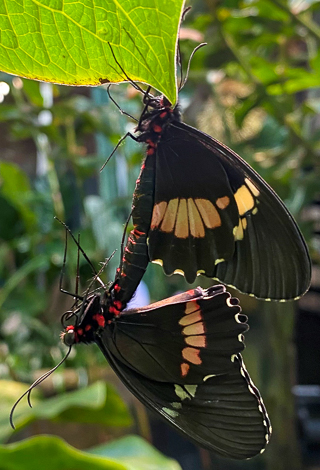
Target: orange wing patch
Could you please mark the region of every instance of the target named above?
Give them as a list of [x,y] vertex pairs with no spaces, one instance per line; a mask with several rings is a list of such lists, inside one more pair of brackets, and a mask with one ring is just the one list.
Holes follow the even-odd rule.
[[257,197],[260,195],[260,191],[258,189],[252,182],[252,181],[247,178],[245,178],[245,182],[251,191],[254,196]]
[[230,202],[230,198],[228,196],[224,196],[224,197],[219,198],[216,200],[216,204],[219,208],[223,210],[224,209],[228,206]]
[[239,215],[241,216],[245,214],[246,212],[250,211],[254,208],[255,204],[254,198],[246,185],[242,185],[235,193],[234,196],[238,209]]
[[180,199],[180,202],[178,210],[175,228],[175,236],[178,238],[187,238],[189,235],[188,214],[187,203],[186,199]]
[[159,203],[155,205],[154,205],[151,223],[151,229],[158,227],[162,220],[166,211],[167,205],[168,204],[164,201],[163,201]]
[[191,347],[185,347],[182,351],[182,355],[184,359],[191,363],[196,365],[200,365],[202,362],[202,361],[199,355],[200,355],[200,349],[195,348]]
[[163,220],[161,226],[161,230],[167,233],[169,233],[173,231],[175,224],[176,216],[178,208],[179,200],[178,198],[169,201],[168,205],[165,212]]
[[[194,199],[190,198],[186,199],[181,199],[175,198],[168,202],[163,201],[154,205],[151,223],[151,230],[159,229],[163,232],[168,233],[174,232],[175,237],[185,239],[191,236],[195,238],[205,238],[205,228],[213,229],[221,226],[222,222],[218,211],[214,204],[209,200],[200,198]],[[217,207],[224,210],[231,201],[227,196],[217,199]]]
[[200,348],[205,348],[207,344],[207,339],[205,333],[205,324],[204,324],[200,305],[194,300],[186,303],[184,313],[186,314],[179,320],[179,324],[183,327],[181,333],[184,337],[184,341],[187,346],[182,349],[182,359],[187,362],[182,362],[180,366],[182,377],[186,377],[190,369],[190,364],[200,365],[202,362],[200,355]]
[[217,210],[213,204],[208,200],[204,199],[196,199],[195,202],[203,220],[203,221],[207,228],[215,228],[221,226],[221,219],[219,214]]
[[193,199],[190,198],[187,200],[188,204],[188,209],[189,223],[190,231],[191,235],[195,238],[203,238],[205,235],[205,229],[203,224],[198,210]]

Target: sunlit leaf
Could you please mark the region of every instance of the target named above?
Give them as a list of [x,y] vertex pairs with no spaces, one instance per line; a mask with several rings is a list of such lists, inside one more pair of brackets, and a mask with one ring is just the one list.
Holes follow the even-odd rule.
[[[102,83],[127,81],[126,73],[132,80],[147,83],[164,93],[172,103],[176,98],[175,69],[175,56],[178,28],[183,4],[182,0],[169,1],[143,0],[107,0],[96,2],[82,0],[75,2],[65,2],[61,0],[41,0],[37,2],[30,0],[17,0],[13,2],[0,2],[0,67],[3,71],[29,78],[70,85],[98,85]],[[111,44],[113,52],[124,71],[116,63],[109,45]]]

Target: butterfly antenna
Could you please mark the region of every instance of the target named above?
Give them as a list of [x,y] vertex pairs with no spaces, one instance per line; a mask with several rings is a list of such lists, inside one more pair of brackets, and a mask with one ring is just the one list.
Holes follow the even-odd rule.
[[15,430],[15,427],[13,421],[13,415],[15,410],[17,406],[23,398],[27,395],[28,403],[31,409],[32,407],[30,399],[30,395],[32,391],[36,386],[42,382],[56,370],[64,363],[69,356],[72,348],[72,346],[69,346],[69,349],[63,359],[53,368],[49,371],[44,374],[35,381],[33,383],[28,389],[27,391],[23,393],[17,401],[16,401],[11,410],[9,419],[11,427]]
[[182,67],[181,60],[181,54],[180,43],[178,40],[177,49],[177,65],[179,66],[180,70],[180,83],[178,88],[179,90],[180,91],[182,87],[183,77]]
[[[95,276],[97,276],[97,272],[93,264],[85,252],[82,248],[79,242],[77,241],[72,232],[67,225],[63,222],[57,217],[55,215],[55,218],[59,223],[63,225],[70,235],[78,248],[78,249],[82,254],[90,266]],[[102,281],[98,276],[96,279],[96,280],[101,283],[102,287],[105,287],[104,283]],[[79,296],[78,297],[80,300],[84,300]]]
[[112,47],[110,43],[108,41],[108,44],[110,48],[114,59],[116,63],[125,77],[129,82],[135,89],[143,94],[145,94],[145,91],[129,77],[126,73],[123,68],[117,60]]
[[181,86],[180,85],[179,92],[181,91],[181,90],[184,86],[188,78],[190,69],[191,62],[194,55],[200,48],[207,45],[207,43],[201,43],[194,49],[190,56],[188,63],[186,75]]
[[[183,85],[182,83],[183,81],[183,76],[182,67],[181,54],[180,43],[178,39],[177,52],[177,63],[180,68],[180,83],[178,88],[179,90],[180,91]],[[179,31],[180,29],[182,24],[185,19],[185,18],[188,13],[192,8],[190,5],[189,7],[185,8],[181,16]]]
[[109,84],[107,88],[107,91],[109,98],[118,109],[122,115],[128,116],[128,117],[137,122],[139,121],[134,117],[122,109],[112,96],[110,92],[110,87],[111,89],[112,84]]
[[[68,236],[67,227],[65,226],[65,235],[66,233],[65,245],[63,261],[63,263],[60,274],[59,287],[60,292],[71,296],[80,300],[84,299],[80,296],[78,294],[78,290],[76,293],[72,293],[62,288],[64,273],[65,275],[66,258],[67,254],[67,250]],[[64,225],[59,219],[57,219],[58,221]]]
[[192,8],[190,5],[189,7],[185,8],[185,9],[182,14],[180,24],[181,26],[181,24],[185,19],[186,16]]

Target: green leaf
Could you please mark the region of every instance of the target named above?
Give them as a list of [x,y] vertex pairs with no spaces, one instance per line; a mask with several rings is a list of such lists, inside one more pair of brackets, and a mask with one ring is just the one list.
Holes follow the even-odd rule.
[[19,285],[29,274],[35,271],[40,270],[47,268],[48,264],[48,260],[46,255],[38,255],[33,258],[29,259],[22,267],[16,270],[7,280],[4,285],[1,286],[0,293],[0,309],[7,298]]
[[5,162],[0,162],[0,190],[3,195],[21,214],[27,228],[30,230],[34,229],[35,219],[35,215],[30,209],[30,204],[28,204],[28,198],[31,192],[31,189],[29,181],[25,173],[16,165]]
[[[175,57],[178,29],[184,0],[169,1],[145,0],[112,0],[65,2],[61,0],[17,0],[8,3],[2,0],[0,4],[0,69],[6,72],[34,79],[70,85],[98,85],[102,83],[127,81],[125,74],[132,80],[149,84],[166,95],[173,104],[176,100]],[[116,63],[109,45],[111,44],[113,52],[124,71]]]
[[[26,401],[22,401],[18,406],[14,414],[14,422],[16,429],[20,429],[37,419],[48,420],[52,420],[60,422],[70,422],[93,423],[97,425],[110,426],[128,426],[132,424],[132,420],[127,407],[111,385],[101,381],[99,381],[87,387],[82,388],[73,392],[63,393],[51,398],[33,401],[33,409],[28,408]],[[2,442],[13,432],[9,426],[9,413],[14,401],[26,391],[28,385],[15,382],[2,382],[3,388],[8,392],[1,408],[0,421],[0,438]]]
[[4,446],[0,446],[0,452],[1,470],[33,470],[43,468],[47,470],[109,470],[129,470],[128,466],[122,465],[120,461],[113,460],[91,455],[76,449],[67,444],[60,438],[48,436],[38,436],[21,442]]
[[[13,430],[10,425],[9,421],[9,417],[10,411],[13,405],[18,398],[25,392],[27,387],[26,384],[14,381],[4,380],[0,380],[1,399],[0,400],[0,442],[4,442],[13,434]],[[22,413],[26,414],[24,420],[27,420],[27,414],[33,411],[28,407],[27,402],[23,402],[19,404],[19,408],[17,409],[17,413],[21,414]],[[32,398],[33,404],[35,407],[38,401],[38,392],[36,389]],[[21,418],[20,423],[22,424]]]
[[89,450],[90,453],[119,460],[131,470],[158,470],[181,470],[180,465],[175,461],[166,457],[143,439],[137,436],[132,435],[121,438],[110,443],[95,447]]
[[61,439],[57,437],[47,436],[39,436],[25,440],[21,442],[4,446],[0,446],[0,452],[1,470],[31,470],[43,468],[47,470],[139,470],[182,470],[177,462],[164,456],[141,438],[134,436],[130,436],[118,440],[109,444],[105,444],[88,452],[78,450],[67,444]]
[[53,401],[54,399],[47,400],[43,405],[47,408],[52,408],[52,412],[57,405],[60,410],[55,421],[74,421],[84,423],[93,423],[98,425],[111,426],[129,426],[133,423],[130,414],[126,405],[120,397],[113,386],[109,383],[99,381],[84,389],[80,389],[74,392],[58,396],[55,404]]

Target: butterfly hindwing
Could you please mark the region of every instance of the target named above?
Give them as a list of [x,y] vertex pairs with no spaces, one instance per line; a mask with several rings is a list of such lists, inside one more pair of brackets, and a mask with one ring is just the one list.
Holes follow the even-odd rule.
[[106,349],[104,344],[98,341],[100,347],[111,365],[119,377],[139,400],[152,410],[156,411],[172,425],[183,433],[197,444],[224,457],[238,459],[248,459],[262,452],[269,441],[271,433],[270,421],[260,395],[249,376],[244,373],[244,365],[240,354],[235,357],[232,369],[229,373],[218,376],[209,377],[200,384],[190,384],[161,382],[152,380],[136,372],[122,363]]
[[232,357],[244,349],[243,334],[248,328],[245,315],[240,314],[241,310],[236,299],[232,298],[222,285],[205,290],[199,287],[186,293],[172,297],[163,302],[158,302],[144,308],[130,310],[122,312],[110,326],[101,333],[101,337],[112,353],[132,369],[148,378],[160,381],[175,381],[183,379],[184,383],[201,383],[205,375],[225,373],[232,368]]

